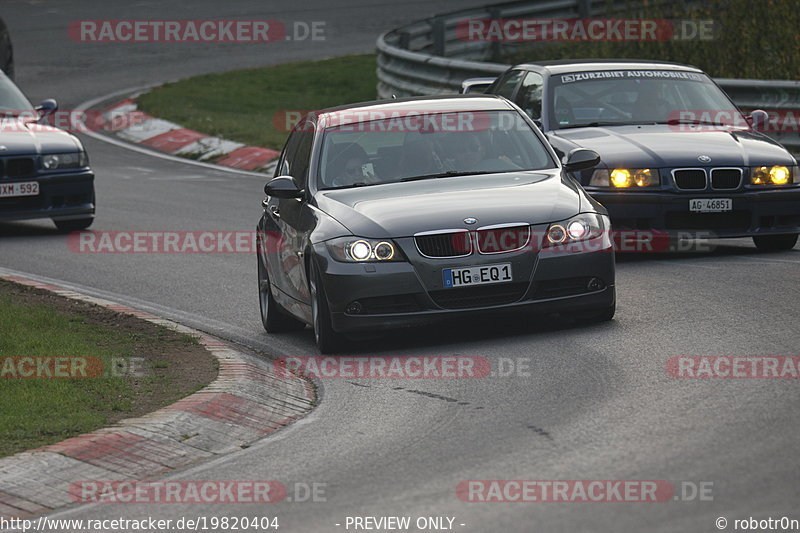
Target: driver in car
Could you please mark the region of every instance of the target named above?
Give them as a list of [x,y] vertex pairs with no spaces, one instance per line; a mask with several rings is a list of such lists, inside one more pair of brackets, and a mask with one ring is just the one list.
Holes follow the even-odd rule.
[[452,153],[453,157],[451,161],[455,171],[464,172],[507,171],[519,167],[511,161],[507,156],[487,156],[486,143],[490,141],[477,134],[471,133],[470,134],[456,135],[451,139]]
[[334,187],[343,187],[355,185],[361,183],[376,183],[377,181],[369,163],[369,159],[365,151],[360,145],[353,143],[349,143],[341,148],[332,161],[332,167],[334,168],[333,177],[330,184]]

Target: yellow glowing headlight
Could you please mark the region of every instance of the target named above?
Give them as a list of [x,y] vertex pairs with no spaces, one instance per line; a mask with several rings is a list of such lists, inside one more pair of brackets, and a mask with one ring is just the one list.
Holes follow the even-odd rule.
[[767,183],[769,179],[769,171],[768,167],[761,166],[763,167],[753,167],[751,174],[751,183],[758,185]]
[[660,183],[658,170],[649,168],[639,169],[616,168],[611,170],[600,168],[594,170],[588,186],[620,188],[658,186]]
[[750,182],[754,185],[784,185],[797,181],[795,178],[797,174],[796,166],[791,168],[782,165],[770,166],[751,167],[751,177]]
[[788,183],[790,178],[790,173],[788,168],[784,166],[775,166],[770,169],[769,173],[770,179],[772,183],[778,185],[782,185]]
[[628,187],[632,186],[631,174],[629,170],[625,169],[615,169],[610,172],[610,179],[612,186],[621,188]]
[[641,187],[648,186],[654,184],[653,176],[651,170],[652,169],[639,169],[634,172],[633,179],[637,186]]

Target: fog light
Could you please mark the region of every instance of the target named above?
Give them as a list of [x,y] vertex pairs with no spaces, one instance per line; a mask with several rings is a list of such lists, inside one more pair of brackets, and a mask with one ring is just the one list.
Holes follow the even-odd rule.
[[361,303],[358,301],[354,301],[349,303],[346,309],[346,313],[352,315],[357,315],[362,313],[363,309]]
[[601,279],[593,277],[589,281],[587,285],[587,289],[591,291],[596,291],[601,290],[605,288],[605,283]]

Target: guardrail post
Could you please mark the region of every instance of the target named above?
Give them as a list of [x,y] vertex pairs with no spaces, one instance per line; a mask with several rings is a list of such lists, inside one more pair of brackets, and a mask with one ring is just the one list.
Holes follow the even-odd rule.
[[445,55],[445,27],[444,20],[440,18],[436,18],[431,21],[432,55],[444,57]]
[[578,18],[584,19],[589,18],[590,14],[590,8],[591,0],[578,0],[577,4],[578,12]]
[[[491,61],[499,61],[501,57],[502,53],[502,49],[501,42],[495,39],[490,43],[489,48],[489,52]],[[497,7],[489,9],[489,18],[494,20],[502,18],[501,12]]]
[[410,50],[410,33],[407,31],[399,31],[398,34],[398,48],[405,50]]

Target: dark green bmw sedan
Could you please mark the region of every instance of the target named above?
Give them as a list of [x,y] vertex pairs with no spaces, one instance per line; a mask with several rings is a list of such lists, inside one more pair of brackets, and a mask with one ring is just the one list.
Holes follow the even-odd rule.
[[356,104],[308,114],[291,133],[281,155],[274,178],[266,184],[262,216],[259,222],[258,276],[261,314],[264,328],[271,333],[312,326],[320,352],[337,351],[349,335],[431,322],[460,314],[559,312],[583,321],[611,320],[615,311],[615,266],[608,214],[568,173],[598,165],[597,153],[582,148],[571,152],[563,165],[529,117],[503,97],[466,95],[451,97],[414,98]]

